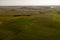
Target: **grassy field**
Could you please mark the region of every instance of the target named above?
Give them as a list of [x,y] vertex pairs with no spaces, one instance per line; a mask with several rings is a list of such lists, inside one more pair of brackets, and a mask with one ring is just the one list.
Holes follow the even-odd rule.
[[[18,17],[10,16],[0,16],[0,40],[60,40],[60,14],[53,14],[55,13],[57,12],[55,10],[54,12],[55,8],[54,10],[52,9],[49,10],[53,10],[51,12],[44,10],[44,11],[41,10],[41,12],[45,13],[43,12],[46,11],[45,12],[49,13],[53,13],[52,14],[42,14],[29,16],[16,16]],[[38,12],[36,10],[32,13],[36,13],[35,12],[37,13],[40,12],[38,9]],[[29,10],[28,13],[30,13]],[[48,10],[48,9],[47,8],[47,10]],[[2,11],[1,10],[1,12],[2,12]],[[24,12],[25,12],[25,11],[24,10]]]

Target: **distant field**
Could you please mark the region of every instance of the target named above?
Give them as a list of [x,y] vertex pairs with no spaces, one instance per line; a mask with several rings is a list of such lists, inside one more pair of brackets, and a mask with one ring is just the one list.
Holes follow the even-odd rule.
[[[0,40],[60,40],[60,14],[55,14],[60,11],[57,11],[57,8],[56,11],[54,11],[55,9],[50,9],[51,11],[46,11],[46,10],[49,10],[49,9],[44,9],[44,10],[38,10],[38,11],[35,10],[35,12],[34,11],[32,11],[33,13],[38,13],[38,14],[35,14],[31,16],[17,16],[16,17],[13,15],[13,16],[7,16],[5,15],[5,16],[0,16]],[[23,11],[23,12],[26,12],[28,14],[29,13],[32,13],[28,11],[27,12],[26,11]],[[1,12],[3,11],[0,11],[0,13],[2,14]],[[19,12],[21,12],[20,9]],[[40,13],[43,13],[43,14],[40,14]],[[46,13],[45,15],[44,13]],[[48,15],[47,13],[49,13]],[[14,11],[14,12],[16,12]],[[39,12],[41,12],[39,13]],[[7,13],[7,12],[6,12]],[[12,12],[11,12],[12,13]],[[51,13],[51,14],[50,14]]]

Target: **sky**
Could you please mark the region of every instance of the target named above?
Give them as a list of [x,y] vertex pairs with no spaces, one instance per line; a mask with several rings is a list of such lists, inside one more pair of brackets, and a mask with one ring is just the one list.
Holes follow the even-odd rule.
[[60,5],[60,0],[0,0],[0,6],[25,6],[28,5],[26,6],[33,5]]

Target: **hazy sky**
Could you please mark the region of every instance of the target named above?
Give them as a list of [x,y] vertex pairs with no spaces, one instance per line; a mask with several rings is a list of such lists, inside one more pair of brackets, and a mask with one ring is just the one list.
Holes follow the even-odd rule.
[[60,0],[0,0],[0,6],[3,5],[1,6],[6,5],[6,6],[9,5],[60,5]]

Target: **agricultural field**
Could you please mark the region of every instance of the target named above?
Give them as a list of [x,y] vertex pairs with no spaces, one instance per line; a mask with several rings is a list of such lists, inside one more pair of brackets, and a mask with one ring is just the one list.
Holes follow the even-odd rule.
[[2,9],[1,7],[0,12],[0,40],[60,40],[60,10],[59,8],[55,9],[57,8],[53,9],[50,8],[48,9],[34,10],[28,10],[14,9]]

